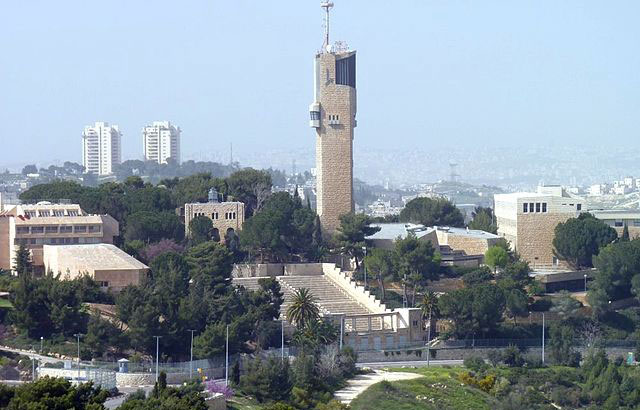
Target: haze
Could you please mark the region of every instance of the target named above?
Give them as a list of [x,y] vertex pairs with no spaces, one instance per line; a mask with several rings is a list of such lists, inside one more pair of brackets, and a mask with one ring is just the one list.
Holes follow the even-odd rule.
[[[142,157],[141,127],[154,120],[169,120],[183,128],[183,159],[228,160],[231,141],[238,160],[268,150],[308,149],[312,154],[315,134],[308,127],[308,105],[312,99],[312,58],[322,41],[322,13],[317,0],[268,2],[236,1],[125,1],[3,2],[0,11],[4,18],[0,30],[0,164],[11,167],[30,162],[46,165],[58,161],[81,161],[81,128],[97,120],[118,124],[123,132],[123,160]],[[447,146],[490,146],[626,144],[636,148],[640,116],[640,27],[637,23],[640,3],[632,1],[410,1],[394,2],[338,0],[332,15],[332,40],[344,40],[358,51],[358,122],[354,150],[391,148],[410,151]]]

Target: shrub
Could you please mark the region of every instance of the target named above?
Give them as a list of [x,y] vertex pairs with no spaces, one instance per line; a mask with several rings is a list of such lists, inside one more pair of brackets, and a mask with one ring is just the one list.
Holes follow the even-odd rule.
[[233,389],[229,386],[225,386],[225,385],[212,380],[207,382],[206,383],[206,388],[208,392],[213,393],[221,393],[227,400],[233,397],[234,393]]
[[480,357],[476,356],[470,356],[472,357],[465,358],[463,363],[465,367],[475,372],[480,372],[486,369],[487,365],[484,360]]

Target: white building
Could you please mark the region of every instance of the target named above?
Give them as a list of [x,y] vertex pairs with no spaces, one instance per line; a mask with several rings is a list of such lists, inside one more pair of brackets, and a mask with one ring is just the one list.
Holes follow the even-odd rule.
[[114,166],[120,164],[121,160],[121,134],[117,125],[110,126],[105,122],[97,122],[92,126],[86,126],[82,134],[83,148],[83,165],[86,173],[91,173],[99,175],[108,175],[113,173]]
[[148,161],[152,161],[166,165],[168,158],[173,158],[179,165],[180,161],[180,141],[181,129],[172,125],[169,121],[155,121],[149,126],[144,127],[143,132],[144,157]]

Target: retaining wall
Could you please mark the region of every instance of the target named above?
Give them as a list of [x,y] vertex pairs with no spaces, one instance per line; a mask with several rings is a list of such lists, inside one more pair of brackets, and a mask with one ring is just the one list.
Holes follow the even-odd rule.
[[385,305],[381,303],[378,299],[362,286],[357,285],[354,281],[351,280],[348,273],[341,271],[341,269],[333,264],[323,263],[322,266],[322,273],[323,273],[350,296],[368,309],[373,313],[390,313],[391,311],[386,309]]

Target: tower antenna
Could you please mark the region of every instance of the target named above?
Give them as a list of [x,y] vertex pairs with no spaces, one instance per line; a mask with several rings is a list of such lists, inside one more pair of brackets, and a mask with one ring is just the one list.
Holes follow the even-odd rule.
[[330,46],[329,40],[329,36],[330,10],[334,7],[334,3],[329,1],[324,1],[321,3],[321,7],[325,9],[325,33],[323,47],[323,52],[328,51]]

